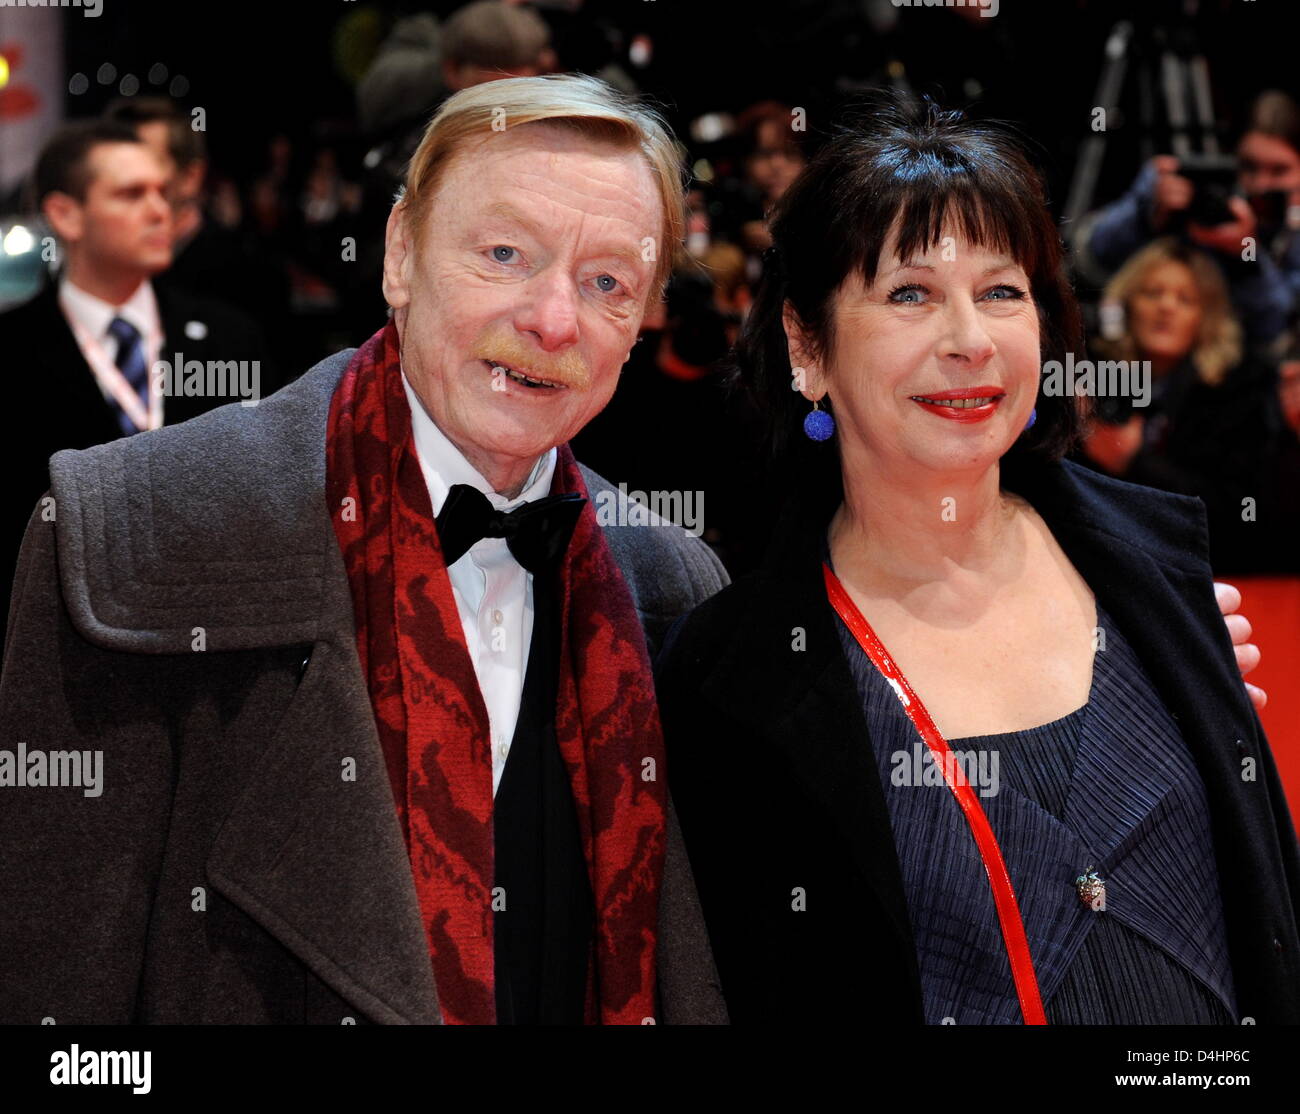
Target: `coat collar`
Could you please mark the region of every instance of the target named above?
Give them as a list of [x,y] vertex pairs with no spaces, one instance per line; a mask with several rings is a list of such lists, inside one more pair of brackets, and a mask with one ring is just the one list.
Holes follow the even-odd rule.
[[149,431],[84,450],[57,452],[50,461],[51,492],[55,499],[60,577],[72,621],[89,641],[106,649],[153,653],[236,650],[341,639],[353,626],[346,578],[325,499],[325,434],[330,397],[351,356],[349,349],[318,364],[291,385],[255,406],[227,405],[178,426]]
[[[88,449],[59,451],[50,460],[51,493],[55,498],[60,578],[72,622],[87,640],[105,649],[144,653],[191,653],[200,635],[207,651],[351,641],[355,636],[350,589],[326,499],[325,439],[330,401],[355,349],[332,355],[256,406],[226,405],[179,425],[117,439]],[[645,623],[658,619],[663,593],[654,592],[660,561],[681,559],[658,531],[614,524],[603,528]],[[626,522],[627,495],[582,466],[589,497],[619,508],[616,521]]]
[[303,961],[320,979],[367,1018],[384,1023],[434,1024],[442,1020],[428,946],[408,857],[359,659],[351,645],[322,642],[313,648],[308,669],[255,767],[249,770],[236,803],[225,818],[205,863],[210,882]]

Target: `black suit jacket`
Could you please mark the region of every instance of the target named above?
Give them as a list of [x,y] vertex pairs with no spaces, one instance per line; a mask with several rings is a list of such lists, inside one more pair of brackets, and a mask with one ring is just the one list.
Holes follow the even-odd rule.
[[[701,899],[732,1023],[923,1022],[915,946],[886,804],[859,698],[825,597],[819,548],[829,517],[804,505],[786,515],[764,567],[708,600],[672,628],[660,656],[657,688],[667,743],[670,784]],[[1198,499],[1156,491],[1097,474],[1068,461],[1003,479],[1004,487],[1022,493],[1046,520],[1059,544],[1124,631],[1179,724],[1206,785],[1240,1011],[1258,1023],[1300,1023],[1300,853],[1280,782],[1261,726],[1245,691],[1213,591],[1203,504]],[[1255,780],[1243,780],[1243,759],[1254,759]],[[795,888],[802,889],[807,911],[794,912]]]
[[[23,533],[36,502],[49,487],[48,459],[58,450],[87,448],[122,437],[115,410],[105,399],[59,305],[56,283],[50,282],[30,301],[0,314],[0,359],[3,369],[8,432],[0,449],[6,479],[0,523],[0,589],[8,599]],[[259,328],[243,314],[217,302],[199,300],[173,289],[154,284],[164,337],[159,359],[172,360],[178,350],[186,361],[259,360],[261,374],[260,393],[264,396],[278,388]],[[164,424],[175,425],[233,400],[229,398],[177,395],[164,399]]]

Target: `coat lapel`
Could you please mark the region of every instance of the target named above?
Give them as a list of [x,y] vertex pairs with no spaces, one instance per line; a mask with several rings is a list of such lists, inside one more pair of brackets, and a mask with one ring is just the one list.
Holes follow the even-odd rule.
[[40,366],[32,371],[42,381],[42,393],[50,402],[50,412],[58,417],[60,443],[78,445],[113,439],[121,435],[114,412],[106,401],[66,319],[58,303],[58,284],[51,280],[38,296],[43,327],[38,328],[40,342],[32,346],[32,353]]
[[441,1021],[431,963],[407,855],[364,686],[352,648],[323,642],[316,645],[298,691],[241,796],[226,819],[207,861],[207,874],[216,888],[261,924],[339,994],[367,1016],[379,1022],[433,1024]]
[[337,542],[322,499],[311,500],[323,548],[319,603],[320,627],[294,698],[219,833],[207,863],[208,876],[219,890],[267,929],[342,997],[367,1016],[383,1023],[437,1024],[442,1022],[426,934],[366,683],[355,646],[350,591]]
[[[191,305],[190,300],[163,284],[155,283],[154,290],[163,335],[159,358],[170,363],[180,354],[188,359],[203,361],[213,356],[213,344],[208,322],[204,320],[200,305]],[[201,394],[191,395],[181,390],[164,398],[164,424],[176,425],[213,408],[216,403],[212,397]],[[182,375],[183,370],[177,372],[178,378]],[[218,349],[218,355],[226,356]]]

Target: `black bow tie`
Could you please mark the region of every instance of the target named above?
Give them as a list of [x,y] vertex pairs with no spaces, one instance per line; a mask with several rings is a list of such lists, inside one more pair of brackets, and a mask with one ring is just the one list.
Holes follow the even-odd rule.
[[453,484],[435,522],[446,566],[450,566],[483,537],[505,538],[510,552],[522,567],[535,574],[551,569],[564,554],[586,499],[575,493],[560,494],[525,503],[510,512],[497,510],[483,493],[469,485]]

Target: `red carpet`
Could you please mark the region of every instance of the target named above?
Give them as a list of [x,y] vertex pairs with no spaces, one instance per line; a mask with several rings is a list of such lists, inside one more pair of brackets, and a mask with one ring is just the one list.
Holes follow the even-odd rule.
[[1248,675],[1248,680],[1268,691],[1268,704],[1260,715],[1286,791],[1293,819],[1300,823],[1300,664],[1300,578],[1264,577],[1232,577],[1227,580],[1241,590],[1243,601],[1240,610],[1251,622],[1253,629],[1251,640],[1261,648],[1261,665]]

